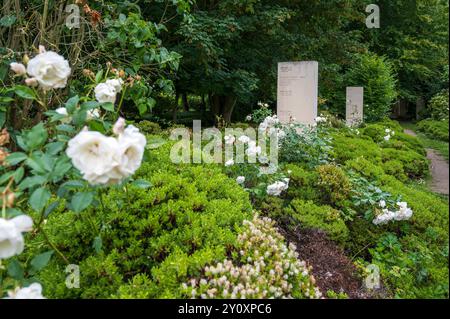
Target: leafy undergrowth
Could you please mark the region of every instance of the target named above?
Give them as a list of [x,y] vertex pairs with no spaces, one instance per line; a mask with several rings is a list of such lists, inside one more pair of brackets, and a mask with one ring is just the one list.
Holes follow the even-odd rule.
[[[104,194],[103,200],[83,214],[54,212],[49,218],[46,227],[49,237],[70,262],[80,266],[81,278],[80,289],[66,289],[66,265],[59,258],[52,258],[50,265],[35,276],[45,285],[48,297],[81,298],[243,298],[314,298],[322,296],[333,298],[448,298],[448,202],[423,188],[415,186],[430,173],[423,146],[419,140],[402,133],[402,129],[396,122],[386,121],[357,129],[331,128],[323,133],[332,143],[326,163],[298,160],[280,164],[282,175],[289,176],[289,188],[279,196],[268,196],[261,189],[257,174],[247,166],[237,165],[232,169],[216,165],[174,165],[169,158],[171,142],[152,151],[135,177],[152,184],[150,189],[132,186],[125,190],[114,188]],[[406,202],[413,213],[411,218],[374,225],[373,220],[382,213],[381,201],[392,210],[399,202]],[[363,285],[368,265],[377,266],[381,276],[381,289],[369,292]],[[42,252],[42,238],[36,237],[24,257]],[[247,176],[242,186],[236,183],[236,174]],[[255,212],[260,213],[263,217],[255,219]]]

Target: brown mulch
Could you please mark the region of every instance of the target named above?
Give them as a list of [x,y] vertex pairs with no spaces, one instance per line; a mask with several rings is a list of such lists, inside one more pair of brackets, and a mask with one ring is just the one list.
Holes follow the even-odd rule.
[[329,240],[323,231],[310,229],[299,229],[296,231],[281,229],[280,230],[288,241],[296,244],[300,259],[305,261],[308,265],[313,267],[312,271],[317,285],[325,297],[327,291],[331,290],[337,293],[344,292],[352,299],[360,299],[377,298],[363,287],[363,280],[358,275],[357,270],[349,258],[345,255],[343,250],[333,242]]

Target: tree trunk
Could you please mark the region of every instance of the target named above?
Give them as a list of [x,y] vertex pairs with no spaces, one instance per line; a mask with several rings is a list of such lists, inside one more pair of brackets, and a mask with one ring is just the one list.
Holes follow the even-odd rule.
[[190,108],[189,106],[187,93],[183,93],[182,95],[182,99],[185,113],[186,112],[189,112]]
[[230,123],[232,114],[237,101],[237,98],[233,96],[226,96],[213,94],[211,97],[211,109],[215,117],[216,125],[219,116],[226,123]]

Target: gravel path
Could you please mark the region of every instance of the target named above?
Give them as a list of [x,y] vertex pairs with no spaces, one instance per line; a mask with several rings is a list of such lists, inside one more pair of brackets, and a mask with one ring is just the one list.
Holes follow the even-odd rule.
[[[431,169],[432,180],[430,185],[431,191],[442,194],[449,195],[449,165],[445,158],[439,154],[433,149],[426,149],[427,153],[427,158],[431,161],[431,165],[430,169]],[[417,134],[413,131],[405,128],[404,132],[409,135],[417,137]]]

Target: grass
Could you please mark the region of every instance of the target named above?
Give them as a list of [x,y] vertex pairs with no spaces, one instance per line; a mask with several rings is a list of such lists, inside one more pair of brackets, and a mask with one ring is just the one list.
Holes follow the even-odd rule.
[[410,122],[401,122],[402,127],[406,129],[409,129],[417,133],[417,138],[421,141],[425,148],[430,148],[435,150],[440,154],[448,161],[449,161],[449,143],[447,142],[431,138],[428,136],[418,131],[417,127],[414,123]]

